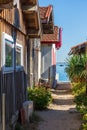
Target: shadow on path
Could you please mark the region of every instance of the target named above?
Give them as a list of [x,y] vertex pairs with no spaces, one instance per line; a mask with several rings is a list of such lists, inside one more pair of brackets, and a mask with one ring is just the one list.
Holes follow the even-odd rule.
[[74,98],[72,94],[71,93],[70,89],[65,89],[67,90],[52,90],[53,102],[48,108],[47,110],[41,111],[37,111],[36,113],[40,116],[41,116],[44,121],[40,122],[37,130],[79,130],[81,124],[80,115],[76,110],[75,107]]

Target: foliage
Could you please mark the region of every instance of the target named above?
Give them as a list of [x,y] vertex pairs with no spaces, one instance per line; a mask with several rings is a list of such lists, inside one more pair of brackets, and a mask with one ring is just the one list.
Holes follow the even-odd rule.
[[86,77],[86,63],[87,59],[86,55],[80,54],[82,55],[74,55],[70,57],[67,59],[66,58],[67,68],[66,66],[65,70],[69,77],[71,81],[77,81],[75,82],[82,80],[84,80]]
[[82,130],[87,130],[87,123],[83,123],[82,126]]
[[83,114],[86,114],[87,112],[87,96],[83,93],[80,94],[76,96],[75,97],[76,107],[79,112]]
[[86,88],[85,85],[86,87],[86,82],[78,82],[76,83],[72,83],[73,89],[72,87],[72,91],[75,96],[75,101],[77,110],[81,113],[83,122],[82,125],[82,130],[87,130],[87,95],[85,93]]
[[84,113],[83,120],[86,121],[87,121],[87,112],[85,115]]
[[83,122],[82,126],[82,130],[87,130],[87,84],[86,80],[87,76],[86,69],[87,56],[85,54],[81,54],[79,55],[74,55],[72,56],[68,59],[67,59],[66,63],[67,61],[67,68],[66,66],[65,70],[67,73],[72,83],[73,89],[72,87],[72,91],[75,96],[75,101],[77,110],[81,113]]
[[50,91],[45,89],[44,87],[38,87],[40,88],[36,87],[32,89],[30,88],[28,88],[28,99],[33,101],[34,103],[35,110],[36,109],[41,110],[46,108],[52,100],[52,97]]
[[83,115],[83,119],[84,123],[82,125],[83,130],[87,130],[87,111],[86,114]]
[[24,129],[21,124],[17,123],[15,127],[15,130],[24,130]]
[[72,92],[75,96],[81,94],[81,93],[85,93],[86,89],[86,83],[84,82],[79,82],[75,83],[76,82],[72,83],[73,88],[72,86]]

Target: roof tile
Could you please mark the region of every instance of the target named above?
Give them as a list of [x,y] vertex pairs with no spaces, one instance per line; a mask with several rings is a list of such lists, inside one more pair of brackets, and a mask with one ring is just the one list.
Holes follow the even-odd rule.
[[40,14],[40,18],[43,20],[44,19],[48,19],[46,18],[50,17],[50,14],[52,10],[52,6],[50,5],[46,7],[39,7]]
[[54,26],[54,33],[52,34],[43,34],[41,40],[42,43],[48,43],[46,42],[54,43],[59,41],[58,32],[58,27],[56,26]]

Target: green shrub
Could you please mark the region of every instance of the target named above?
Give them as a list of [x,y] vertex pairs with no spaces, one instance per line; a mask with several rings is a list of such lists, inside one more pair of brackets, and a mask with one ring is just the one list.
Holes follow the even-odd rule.
[[15,127],[15,130],[24,130],[24,129],[21,124],[17,123]]
[[71,84],[73,85],[73,87],[72,91],[75,96],[75,101],[77,110],[81,113],[83,122],[82,125],[82,130],[87,130],[87,95],[85,94],[86,88],[86,83],[84,82],[77,82],[79,83],[75,83]]
[[75,97],[75,101],[78,106],[87,106],[87,96],[83,93],[80,94],[76,96]]
[[82,126],[82,130],[87,130],[87,123],[83,123]]
[[32,100],[34,103],[34,108],[38,110],[41,110],[46,108],[52,100],[52,97],[50,91],[45,89],[44,87],[38,87],[40,88],[37,87],[32,89],[30,88],[28,88],[28,100]]
[[72,83],[73,88],[72,89],[72,93],[76,96],[82,93],[85,93],[86,89],[86,87],[84,86],[86,86],[85,82],[81,82],[75,83],[76,82]]
[[83,120],[87,122],[87,113],[83,115]]

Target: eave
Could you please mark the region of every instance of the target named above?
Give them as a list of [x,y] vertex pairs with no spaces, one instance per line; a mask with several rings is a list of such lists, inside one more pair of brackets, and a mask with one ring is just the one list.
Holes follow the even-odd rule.
[[27,35],[30,37],[40,37],[41,33],[41,23],[39,15],[38,5],[37,0],[32,1],[34,0],[22,0],[22,9],[24,16],[25,21],[26,21]]
[[22,4],[22,5],[27,6],[28,5],[33,6],[37,4],[37,0],[21,0]]
[[40,15],[42,25],[43,31],[44,34],[48,34],[53,33],[54,29],[54,24],[53,13],[53,9],[52,5],[50,5],[46,7],[39,7]]
[[86,48],[87,46],[87,42],[82,42],[84,43],[81,43],[77,45],[72,47],[69,53],[69,55],[76,54],[85,53]]
[[11,9],[12,8],[14,3],[12,2],[15,0],[0,0],[0,10],[5,9]]
[[51,23],[45,24],[46,23],[42,24],[43,32],[45,34],[52,34],[54,29],[54,25],[51,21]]
[[0,5],[3,4],[7,4],[13,1],[14,0],[0,0]]
[[[13,0],[0,0],[0,9],[9,9],[16,5],[17,1]],[[26,5],[33,6],[37,4],[37,0],[21,0],[19,1],[23,4],[22,5],[28,6]]]
[[54,26],[54,33],[52,34],[43,34],[41,40],[41,44],[48,44],[46,45],[50,44],[48,45],[55,44],[57,50],[58,49],[61,47],[62,43],[62,29],[57,27],[58,26]]

